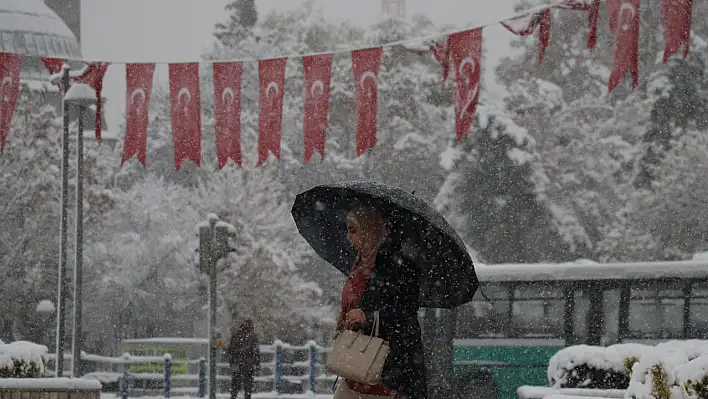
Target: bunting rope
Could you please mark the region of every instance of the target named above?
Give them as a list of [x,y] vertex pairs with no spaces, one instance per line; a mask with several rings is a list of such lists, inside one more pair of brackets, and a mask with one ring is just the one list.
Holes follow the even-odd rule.
[[522,12],[516,13],[515,15],[485,24],[462,28],[456,28],[452,30],[419,37],[363,47],[349,47],[345,49],[333,50],[315,53],[297,54],[292,54],[263,58],[250,58],[211,60],[171,61],[134,61],[98,59],[72,58],[62,58],[68,61],[91,63],[107,63],[113,65],[138,64],[152,64],[161,65],[191,63],[202,63],[206,64],[244,62],[253,62],[265,60],[282,59],[301,58],[325,55],[329,55],[350,54],[354,51],[372,48],[384,48],[398,46],[403,46],[410,44],[422,43],[444,37],[471,30],[481,29],[496,25],[499,25],[507,21],[518,19],[548,9],[557,8],[569,2],[565,0],[561,0],[550,4],[541,5]]

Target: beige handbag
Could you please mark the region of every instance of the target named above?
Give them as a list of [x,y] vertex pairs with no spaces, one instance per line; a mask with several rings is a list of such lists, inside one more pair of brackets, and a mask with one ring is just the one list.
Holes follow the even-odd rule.
[[388,342],[378,337],[379,333],[379,314],[376,312],[371,335],[367,335],[350,330],[344,330],[337,337],[333,348],[327,358],[326,371],[348,380],[369,385],[378,385],[385,362],[390,350]]

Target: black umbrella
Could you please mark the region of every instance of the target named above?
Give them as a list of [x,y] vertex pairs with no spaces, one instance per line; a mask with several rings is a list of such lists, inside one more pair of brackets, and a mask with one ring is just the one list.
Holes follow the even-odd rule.
[[355,254],[347,240],[346,216],[355,204],[368,204],[378,207],[392,224],[392,231],[401,235],[401,241],[407,249],[405,253],[417,264],[425,277],[421,286],[421,307],[452,308],[471,301],[479,285],[474,269],[473,262],[460,237],[444,218],[424,201],[401,189],[374,182],[344,182],[317,186],[297,196],[291,212],[300,233],[320,256],[343,273],[347,274],[353,262]]

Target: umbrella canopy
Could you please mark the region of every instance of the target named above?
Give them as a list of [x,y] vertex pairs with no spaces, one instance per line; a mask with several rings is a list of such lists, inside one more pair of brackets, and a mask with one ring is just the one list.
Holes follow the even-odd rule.
[[452,308],[471,301],[479,285],[472,260],[461,238],[443,217],[423,200],[398,188],[374,182],[345,182],[317,186],[297,196],[291,212],[300,233],[320,256],[346,275],[354,261],[355,253],[347,240],[346,216],[356,204],[367,204],[377,207],[391,224],[392,233],[400,236],[404,254],[419,267],[422,277],[420,301],[423,307]]

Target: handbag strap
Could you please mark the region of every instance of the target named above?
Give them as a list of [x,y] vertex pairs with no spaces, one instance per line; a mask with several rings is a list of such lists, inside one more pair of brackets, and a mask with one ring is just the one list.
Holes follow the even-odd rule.
[[371,336],[379,337],[380,319],[379,311],[375,311],[374,313],[375,315],[374,322],[372,327]]

